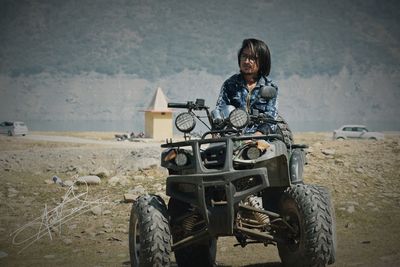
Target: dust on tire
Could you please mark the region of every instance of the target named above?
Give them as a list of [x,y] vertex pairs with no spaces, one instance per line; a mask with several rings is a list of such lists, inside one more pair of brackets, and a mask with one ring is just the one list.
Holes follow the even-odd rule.
[[287,243],[278,243],[278,248],[281,259],[284,266],[294,266],[298,267],[303,266],[325,266],[335,261],[335,255],[336,243],[334,219],[333,217],[331,203],[327,193],[323,187],[312,185],[297,184],[287,189],[283,194],[281,199],[280,208],[282,215],[292,227],[292,234],[287,234],[287,230],[282,233],[282,237],[286,239]]
[[138,266],[142,267],[153,266],[160,267],[165,266],[169,266],[170,262],[171,248],[171,236],[170,232],[166,206],[161,197],[154,195],[145,195],[138,198],[132,207],[129,228],[129,249],[131,262],[131,266]]

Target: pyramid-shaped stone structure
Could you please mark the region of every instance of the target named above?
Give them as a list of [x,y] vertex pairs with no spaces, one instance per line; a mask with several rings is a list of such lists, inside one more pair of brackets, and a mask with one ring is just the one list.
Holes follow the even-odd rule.
[[159,87],[154,95],[152,100],[149,105],[146,111],[157,112],[172,112],[172,110],[168,108],[168,102],[166,97],[161,88]]

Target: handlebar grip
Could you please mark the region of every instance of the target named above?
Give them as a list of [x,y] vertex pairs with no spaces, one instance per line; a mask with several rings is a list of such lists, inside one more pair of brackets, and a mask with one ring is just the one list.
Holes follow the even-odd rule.
[[168,108],[183,108],[187,109],[188,108],[188,104],[186,103],[168,103]]

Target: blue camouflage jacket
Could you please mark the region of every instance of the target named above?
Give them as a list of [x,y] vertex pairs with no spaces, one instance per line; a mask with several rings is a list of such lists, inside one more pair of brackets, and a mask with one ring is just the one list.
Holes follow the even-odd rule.
[[[260,89],[264,86],[268,85],[272,86],[278,90],[278,88],[271,80],[264,76],[261,76],[257,83],[256,87],[249,93],[245,80],[241,74],[235,74],[226,80],[223,84],[217,101],[216,108],[222,110],[225,105],[232,105],[236,108],[241,108],[250,113],[253,109],[257,109],[260,112],[267,114],[267,116],[273,119],[276,119],[278,115],[277,109],[278,103],[278,97],[276,97],[266,100],[260,97]],[[256,125],[246,131],[249,133],[257,131],[267,133],[270,128],[274,133],[276,129],[275,125],[261,124],[263,125]]]

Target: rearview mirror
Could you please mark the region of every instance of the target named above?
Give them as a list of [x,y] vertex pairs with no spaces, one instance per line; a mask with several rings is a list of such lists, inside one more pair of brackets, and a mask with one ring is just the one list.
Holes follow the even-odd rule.
[[276,88],[275,88],[271,86],[263,86],[260,91],[260,95],[263,99],[264,98],[268,99],[276,97],[277,93],[277,92]]

